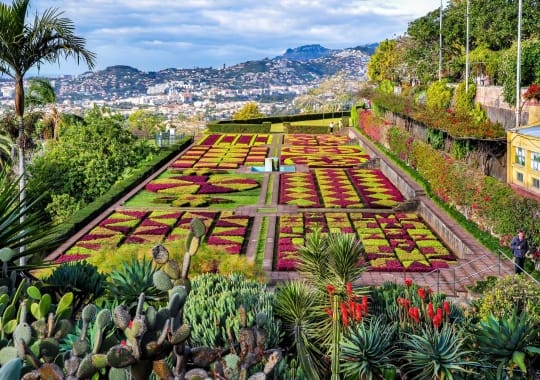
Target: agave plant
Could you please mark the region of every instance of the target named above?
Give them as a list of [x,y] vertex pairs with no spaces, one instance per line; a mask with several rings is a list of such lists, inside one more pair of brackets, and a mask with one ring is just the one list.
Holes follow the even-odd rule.
[[137,305],[140,294],[144,293],[145,297],[145,301],[151,304],[166,298],[166,294],[155,287],[153,281],[153,276],[157,269],[153,264],[153,261],[144,257],[140,260],[133,256],[130,262],[123,262],[120,269],[112,271],[109,276],[109,280],[107,284],[107,294],[110,301],[121,300],[131,309],[135,309]]
[[353,325],[349,331],[347,336],[342,337],[340,344],[340,354],[341,368],[346,377],[352,379],[364,379],[368,380],[384,378],[382,373],[391,366],[390,362],[395,349],[393,343],[395,337],[396,327],[395,323],[386,324],[381,316],[365,319],[363,323]]
[[98,272],[97,267],[85,261],[79,261],[75,262],[64,263],[55,268],[51,275],[43,279],[44,285],[43,289],[54,294],[57,303],[65,293],[71,292],[74,296],[72,305],[73,315],[77,315],[84,305],[91,303],[104,294],[106,289],[106,282],[107,276]]
[[532,370],[530,360],[532,356],[540,354],[540,347],[535,346],[537,339],[538,332],[537,323],[533,322],[526,312],[521,311],[518,315],[518,308],[515,308],[513,314],[509,317],[496,317],[492,314],[488,316],[487,320],[483,320],[479,322],[476,332],[478,348],[480,352],[484,354],[486,361],[490,362],[494,361],[498,363],[497,370],[497,379],[502,379],[506,377],[505,368],[508,367],[508,371],[513,372],[513,369],[516,365],[523,373]]
[[471,372],[464,367],[473,363],[466,361],[471,352],[462,349],[463,343],[463,339],[460,332],[454,329],[452,325],[444,325],[439,329],[425,328],[421,330],[421,334],[407,334],[403,342],[403,348],[396,352],[405,362],[401,368],[405,373],[408,379],[412,380],[445,379],[451,380],[455,378],[458,373],[462,373]]
[[[7,168],[1,167],[0,170],[0,247],[12,248],[16,252],[10,259],[10,263],[15,263],[16,260],[24,256],[31,259],[27,261],[33,264],[40,263],[43,256],[51,250],[58,242],[58,238],[55,234],[55,230],[49,221],[45,212],[39,206],[40,199],[26,199],[26,207],[23,207],[20,199],[21,195],[21,191],[18,186],[18,179],[12,177]],[[25,247],[24,252],[19,251],[20,247]]]

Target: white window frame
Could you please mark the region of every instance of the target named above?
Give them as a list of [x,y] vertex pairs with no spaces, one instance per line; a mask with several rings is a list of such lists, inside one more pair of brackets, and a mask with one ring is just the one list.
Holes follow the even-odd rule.
[[536,171],[540,171],[540,153],[536,152],[531,152],[531,169]]
[[524,166],[525,164],[525,151],[524,149],[520,147],[516,147],[515,150],[515,163],[519,165]]

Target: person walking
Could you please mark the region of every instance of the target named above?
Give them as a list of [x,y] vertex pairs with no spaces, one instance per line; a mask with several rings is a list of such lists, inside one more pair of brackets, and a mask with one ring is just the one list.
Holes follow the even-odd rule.
[[523,230],[519,230],[517,235],[511,240],[510,247],[514,257],[515,269],[515,273],[519,274],[523,272],[525,261],[525,256],[529,249],[529,245],[528,241],[525,237],[525,233]]
[[334,127],[334,123],[332,120],[329,125],[329,132],[332,133],[333,133]]

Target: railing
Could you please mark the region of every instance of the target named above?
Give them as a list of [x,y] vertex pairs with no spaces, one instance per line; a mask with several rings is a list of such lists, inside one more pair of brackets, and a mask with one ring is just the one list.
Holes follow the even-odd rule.
[[156,143],[159,147],[166,146],[174,144],[177,140],[180,140],[184,138],[184,133],[176,134],[170,133],[167,131],[165,132],[158,132],[154,137]]
[[[503,273],[503,265],[506,261],[508,263],[513,267],[515,265],[513,261],[505,255],[503,251],[499,249],[497,252],[497,262],[491,265],[485,266],[480,270],[470,273],[465,276],[458,276],[457,273],[463,268],[470,267],[473,263],[481,261],[487,257],[492,257],[492,254],[486,254],[475,258],[452,268],[440,268],[428,273],[428,275],[436,275],[436,291],[439,292],[443,284],[450,287],[452,290],[453,296],[457,296],[457,289],[460,284],[471,284],[478,280],[483,279],[483,274],[490,275],[497,275],[500,277]],[[442,283],[441,272],[451,271],[451,281]],[[522,268],[523,274],[527,276],[539,286],[540,286],[539,282]]]

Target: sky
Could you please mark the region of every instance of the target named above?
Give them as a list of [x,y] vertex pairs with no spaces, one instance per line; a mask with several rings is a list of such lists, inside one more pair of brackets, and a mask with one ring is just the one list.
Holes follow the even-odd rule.
[[[75,34],[86,39],[86,47],[97,54],[95,70],[101,70],[112,65],[128,65],[143,71],[157,71],[168,68],[221,67],[248,61],[274,57],[283,54],[287,49],[312,44],[319,44],[327,48],[338,49],[378,42],[404,34],[409,22],[439,7],[442,2],[435,0],[349,0],[115,0],[31,0],[28,19],[48,8],[56,8],[63,11],[63,15],[75,22]],[[89,70],[84,63],[78,66],[73,59],[61,60],[59,64],[41,66],[40,75],[79,74]],[[1,0],[7,4],[11,0]]]

